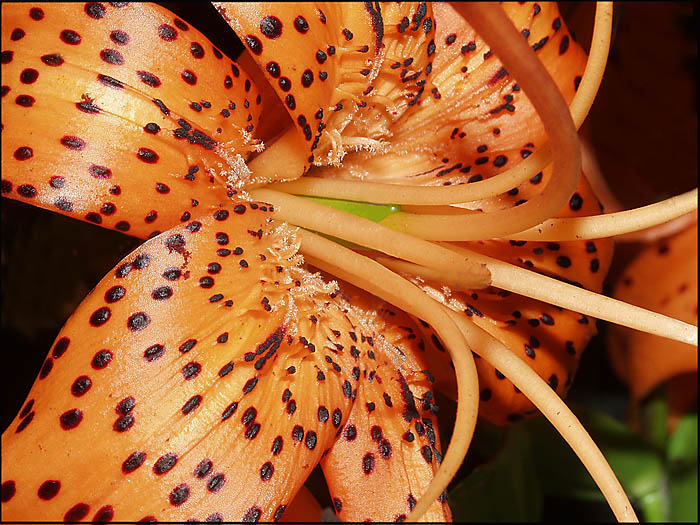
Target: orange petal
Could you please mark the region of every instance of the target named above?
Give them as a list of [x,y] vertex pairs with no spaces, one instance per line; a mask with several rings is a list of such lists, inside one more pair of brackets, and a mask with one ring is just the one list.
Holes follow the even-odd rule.
[[[697,325],[697,282],[698,262],[697,241],[698,229],[697,221],[681,233],[653,244],[643,249],[627,267],[614,288],[613,295],[616,299],[649,309],[680,320]],[[673,377],[686,372],[697,372],[697,350],[690,346],[619,326],[611,326],[609,333],[609,356],[616,373],[630,389],[634,401],[638,401],[648,394],[657,386]]]
[[247,46],[256,62],[266,74],[306,143],[306,149],[298,153],[307,157],[307,165],[314,161],[314,152],[325,128],[328,132],[346,124],[346,118],[356,110],[353,99],[360,96],[370,83],[369,74],[365,60],[374,60],[381,38],[373,22],[376,10],[371,4],[349,3],[345,4],[327,3],[271,3],[267,2],[243,3],[215,2],[218,10]]
[[[528,99],[486,44],[448,3],[435,3],[434,59],[431,80],[434,87],[424,94],[422,100],[391,127],[391,152],[382,155],[360,154],[346,160],[343,172],[322,171],[325,177],[361,177],[368,180],[415,185],[437,185],[473,182],[487,178],[513,166],[543,144],[546,139],[543,127]],[[555,81],[567,103],[572,100],[586,64],[586,55],[568,31],[560,16],[555,3],[506,3],[501,5],[517,28],[523,33]]]
[[[353,119],[343,131],[342,138],[345,142],[357,144],[352,150],[381,148],[382,142],[391,139],[393,125],[421,104],[423,97],[427,97],[432,85],[430,81],[435,50],[434,36],[436,32],[432,3],[420,2],[398,2],[394,3],[383,3],[378,11],[382,22],[382,41],[381,56],[373,66],[379,70],[358,107],[358,111]],[[371,148],[363,144],[362,139],[370,139]]]
[[118,6],[110,4],[47,3],[36,6],[15,3],[2,5],[3,92],[2,119],[4,127],[2,135],[3,195],[144,238],[186,221],[199,210],[203,212],[227,200],[227,183],[246,176],[242,159],[252,147],[251,136],[259,116],[261,99],[245,72],[218,51],[202,34],[162,7],[135,3]]
[[[432,388],[433,376],[428,369],[423,344],[413,329],[411,320],[406,314],[387,305],[380,300],[344,283],[341,288],[345,294],[351,293],[351,303],[370,312],[377,312],[372,323],[381,335],[373,343],[377,352],[360,359],[362,377],[367,379],[360,386],[356,400],[342,434],[322,463],[336,512],[343,521],[397,521],[406,518],[431,481],[442,457]],[[445,498],[434,503],[423,517],[425,521],[449,521],[451,514]]]
[[[115,520],[134,521],[151,515],[162,521],[220,517],[226,521],[279,519],[350,413],[351,356],[336,349],[353,343],[346,329],[337,338],[331,329],[348,326],[345,315],[328,294],[332,287],[320,284],[294,265],[294,250],[267,227],[267,207],[250,204],[228,209],[175,228],[141,246],[99,284],[62,330],[21,412],[3,436],[3,483],[14,483],[16,495],[2,505],[5,519],[27,518],[54,520],[96,518],[107,512]],[[332,420],[320,423],[316,415],[321,402],[332,415]],[[364,354],[369,344],[357,343]]]

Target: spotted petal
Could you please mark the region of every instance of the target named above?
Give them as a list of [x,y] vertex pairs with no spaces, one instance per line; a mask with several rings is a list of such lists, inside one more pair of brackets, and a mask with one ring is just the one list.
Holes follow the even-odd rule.
[[[435,6],[438,21],[436,39],[438,50],[435,62],[435,81],[441,95],[427,112],[444,117],[434,153],[436,159],[451,158],[444,168],[451,168],[454,162],[461,161],[463,166],[440,177],[454,183],[467,181],[477,175],[487,178],[493,174],[511,167],[546,141],[544,129],[530,101],[485,43],[449,4],[442,3]],[[574,40],[561,18],[556,3],[507,2],[502,4],[503,9],[545,66],[567,103],[573,99],[586,63],[586,54]]]
[[[329,285],[301,268],[290,231],[271,229],[269,206],[249,203],[224,208],[166,232],[140,246],[96,287],[61,331],[21,412],[3,435],[3,487],[13,487],[13,496],[3,501],[3,517],[18,520],[31,506],[34,519],[62,520],[105,519],[132,521],[153,517],[159,520],[220,519],[231,521],[279,520],[310,472],[335,442],[359,399],[370,399],[383,378],[385,390],[400,407],[408,386],[395,382],[403,368],[392,361],[404,351],[388,345],[363,314],[339,297],[336,284]],[[387,437],[394,445],[396,458],[402,454],[392,423],[386,424]],[[432,466],[425,465],[420,489],[431,479]],[[373,519],[386,519],[381,508],[375,508]],[[423,376],[419,374],[417,395],[425,389]]]
[[[648,246],[628,265],[616,285],[612,296],[618,299],[697,325],[697,221],[681,233]],[[697,351],[690,346],[622,327],[611,327],[609,334],[609,356],[616,373],[630,389],[634,400],[638,401],[648,394],[657,386],[673,377],[686,373],[697,372]]]
[[432,67],[434,23],[431,5],[425,2],[381,3],[242,3],[216,2],[218,9],[248,47],[252,57],[265,72],[306,145],[297,154],[307,155],[306,165],[338,165],[346,152],[361,149],[375,150],[390,133],[390,125],[420,100]]
[[[22,412],[3,436],[3,477],[16,483],[17,496],[3,505],[3,515],[9,519],[32,505],[35,519],[97,516],[108,507],[116,520],[134,521],[151,515],[161,520],[205,519],[220,513],[224,520],[278,519],[346,418],[352,400],[342,392],[351,374],[335,371],[321,356],[325,352],[328,313],[319,311],[319,330],[308,318],[308,310],[321,308],[314,300],[298,302],[299,320],[292,318],[292,301],[302,299],[300,290],[311,291],[313,283],[296,284],[289,258],[294,253],[268,230],[266,206],[242,205],[175,228],[143,245],[100,283],[61,331]],[[323,403],[336,413],[333,424],[319,426],[316,416],[317,406],[304,396],[309,390],[325,392]],[[327,377],[320,387],[316,386],[318,370],[326,370]],[[331,299],[321,290],[320,304]]]
[[[342,435],[322,462],[336,512],[343,521],[365,521],[369,520],[397,521],[406,518],[433,477],[442,458],[433,391],[434,377],[428,368],[428,361],[422,340],[408,315],[349,285],[343,283],[342,290],[351,297],[350,302],[368,312],[374,312],[372,323],[382,336],[371,342],[375,349],[362,364],[361,374],[364,380]],[[442,497],[429,508],[423,519],[427,521],[449,521],[451,513],[445,499]]]
[[[315,174],[326,177],[361,178],[365,180],[417,185],[446,185],[479,181],[515,165],[545,143],[544,129],[527,97],[499,60],[463,17],[448,3],[433,4],[435,29],[429,49],[432,59],[431,87],[427,85],[420,102],[408,110],[391,128],[390,151],[381,155],[362,152],[345,159],[343,171],[326,169]],[[560,17],[556,3],[505,2],[502,7],[542,61],[568,103],[573,98],[586,62],[586,55],[573,38]]]
[[305,146],[298,154],[308,156],[307,164],[313,162],[315,150],[325,127],[331,130],[346,123],[347,119],[356,109],[352,99],[360,96],[370,83],[366,60],[372,61],[378,50],[378,27],[373,26],[374,7],[370,4],[350,3],[344,5],[329,3],[241,3],[215,2],[218,10],[247,46],[253,58],[266,74],[305,142]]
[[[565,396],[575,374],[582,351],[596,332],[595,320],[581,314],[500,289],[489,288],[485,290],[466,291],[454,290],[446,293],[454,306],[506,345],[538,373],[560,395]],[[513,241],[495,240],[457,243],[470,249],[527,269],[598,292],[602,289],[603,281],[612,260],[613,240],[599,239],[594,241],[551,242]],[[479,414],[495,423],[504,424],[538,412],[527,398],[499,371],[483,360],[477,359],[481,396]],[[558,217],[569,217],[594,215],[600,212],[600,205],[588,183],[583,176],[567,206],[558,213]],[[426,344],[437,350],[427,353],[442,387],[454,393],[453,371],[447,366],[447,356],[435,334],[424,326],[420,326],[426,333]],[[515,204],[521,199],[528,199],[551,175],[550,167],[497,202],[484,203],[484,208]]]
[[260,98],[246,73],[214,47],[201,33],[165,9],[147,4],[53,3],[44,4],[4,3],[2,7],[2,123],[2,194],[6,196],[144,238],[188,220],[199,209],[210,209],[227,200],[227,185],[247,176],[243,160],[253,146],[251,138],[260,113]]

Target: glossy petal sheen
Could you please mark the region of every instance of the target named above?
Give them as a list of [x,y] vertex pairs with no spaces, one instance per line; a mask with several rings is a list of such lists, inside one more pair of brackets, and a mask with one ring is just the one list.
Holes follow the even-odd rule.
[[[414,359],[395,361],[415,349],[394,337],[388,342],[374,328],[369,314],[356,310],[338,295],[337,285],[328,285],[299,267],[295,247],[288,236],[269,229],[269,207],[253,203],[219,209],[213,214],[172,229],[140,246],[95,288],[60,333],[21,412],[3,436],[3,483],[13,481],[17,494],[2,505],[5,519],[21,518],[31,506],[33,519],[61,520],[81,514],[92,516],[109,505],[115,520],[131,521],[153,516],[160,520],[204,519],[218,515],[229,521],[278,520],[315,465],[343,432],[349,418],[358,428],[357,452],[365,453],[368,428],[364,402],[370,399],[386,404],[386,395],[394,399],[396,423],[387,422],[377,459],[379,472],[416,455],[417,444],[404,452],[394,426],[402,427],[407,405],[427,391],[425,367]],[[432,477],[435,465],[424,462],[410,474],[410,484],[419,495]],[[382,505],[363,510],[356,503],[348,518],[387,519]],[[409,474],[394,466],[393,482],[409,491]],[[379,474],[366,480],[378,492],[387,479]],[[345,498],[351,510],[358,493],[354,492]],[[333,478],[343,475],[330,469]]]
[[[186,221],[200,209],[210,209],[227,200],[227,185],[247,176],[243,159],[252,147],[251,138],[260,113],[260,99],[248,76],[215,48],[202,34],[162,7],[133,3],[118,8],[109,4],[55,3],[50,4],[4,3],[2,33],[3,62],[2,141],[2,195],[144,238]],[[40,9],[44,16],[39,21],[31,18],[31,9]],[[11,36],[17,27],[26,33],[17,41]]]

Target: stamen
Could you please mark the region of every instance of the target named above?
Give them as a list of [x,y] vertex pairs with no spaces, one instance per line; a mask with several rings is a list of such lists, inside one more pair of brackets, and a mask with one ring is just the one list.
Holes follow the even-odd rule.
[[[697,327],[669,317],[653,312],[592,292],[556,280],[485,256],[480,256],[491,262],[485,262],[492,273],[494,286],[594,317],[649,333],[697,346]],[[377,262],[397,271],[418,276],[428,280],[469,289],[469,279],[456,272],[434,269],[399,260],[382,257],[376,257]],[[462,252],[467,250],[455,248]],[[491,261],[499,264],[492,265]]]
[[617,300],[551,278],[460,247],[443,243],[444,246],[470,257],[474,261],[483,263],[491,273],[493,286],[539,300],[603,320],[652,334],[689,344],[698,347],[698,328],[687,323]]
[[593,239],[615,236],[648,228],[667,222],[697,210],[698,202],[698,188],[654,204],[630,210],[594,216],[554,219],[550,219],[534,227],[515,234],[505,236],[506,239],[541,241],[571,241]]
[[308,262],[374,294],[402,309],[410,312],[429,323],[438,334],[449,353],[455,368],[458,392],[458,405],[453,435],[442,462],[432,481],[409,516],[407,521],[417,521],[435,501],[455,475],[465,456],[472,439],[478,412],[478,377],[472,355],[461,333],[448,314],[418,288],[374,261],[339,245],[304,230],[299,233],[301,240],[301,249]]
[[490,285],[490,276],[481,264],[474,264],[469,258],[458,256],[452,251],[440,246],[403,233],[390,230],[370,220],[322,205],[306,199],[262,188],[249,192],[253,199],[274,204],[276,217],[289,223],[352,242],[365,247],[377,250],[392,256],[426,266],[449,270],[459,269],[471,278],[475,288],[483,288]]
[[638,522],[631,504],[610,465],[581,423],[564,402],[539,375],[505,346],[485,330],[471,322],[462,315],[444,307],[476,353],[502,373],[543,413],[580,459],[607,500],[619,522]]

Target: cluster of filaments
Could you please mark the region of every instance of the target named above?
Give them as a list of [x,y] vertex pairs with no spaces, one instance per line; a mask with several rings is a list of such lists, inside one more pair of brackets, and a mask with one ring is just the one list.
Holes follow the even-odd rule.
[[[606,460],[571,411],[541,377],[492,336],[464,316],[428,295],[414,284],[425,280],[476,290],[492,286],[540,300],[590,316],[697,346],[697,327],[579,288],[446,242],[500,238],[516,240],[569,241],[610,237],[648,228],[692,212],[697,206],[697,190],[642,208],[604,215],[563,219],[551,219],[569,199],[576,186],[581,170],[580,149],[577,133],[595,97],[605,66],[610,40],[612,8],[607,2],[598,5],[590,55],[579,89],[568,108],[550,76],[499,7],[461,4],[455,6],[489,45],[526,92],[546,130],[551,141],[515,167],[489,179],[471,184],[445,187],[420,187],[309,177],[249,191],[251,198],[275,204],[277,219],[301,227],[297,234],[307,262],[366,290],[428,322],[435,329],[451,356],[457,375],[458,409],[452,440],[441,467],[409,519],[418,519],[451,481],[465,455],[475,427],[478,408],[478,383],[471,348],[504,374],[542,411],[576,452],[601,489],[619,520],[636,521],[632,507]],[[496,196],[530,179],[552,161],[554,174],[539,196],[518,207],[485,213],[439,213],[447,207]],[[292,194],[377,203],[431,207],[436,212],[424,214],[395,213],[380,224],[298,197]],[[370,259],[312,232],[347,240],[379,253]]]

